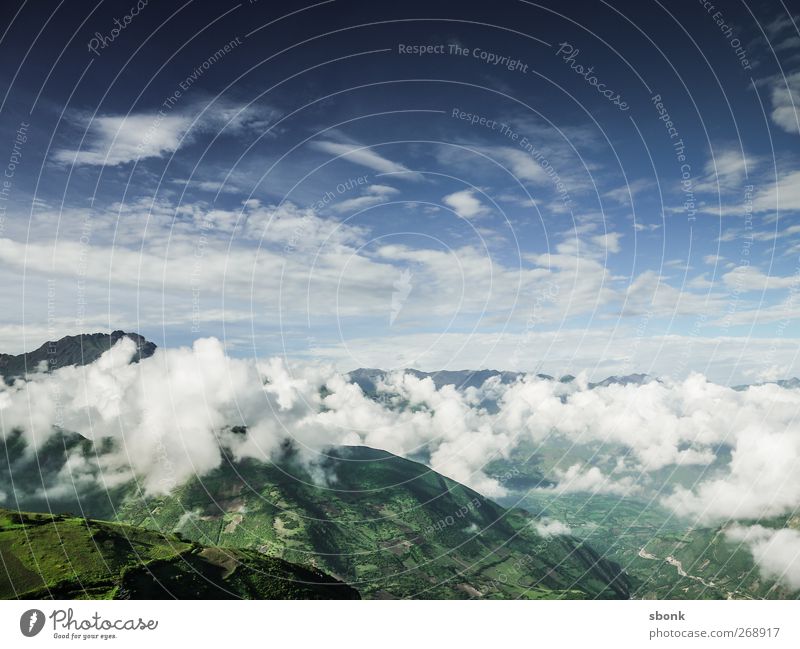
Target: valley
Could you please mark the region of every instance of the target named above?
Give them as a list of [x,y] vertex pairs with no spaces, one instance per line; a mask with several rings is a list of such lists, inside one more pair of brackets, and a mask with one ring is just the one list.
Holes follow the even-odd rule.
[[[728,539],[724,526],[697,526],[661,504],[668,488],[690,488],[699,481],[721,474],[731,458],[730,447],[719,445],[711,463],[666,467],[643,478],[629,467],[631,450],[619,442],[588,440],[578,444],[554,431],[536,442],[521,436],[505,456],[486,457],[483,470],[503,491],[492,499],[429,468],[430,454],[422,447],[413,459],[366,446],[326,446],[311,461],[299,445],[288,437],[270,460],[236,456],[231,446],[248,435],[247,427],[224,428],[219,444],[222,461],[213,469],[171,486],[168,493],[153,494],[136,478],[106,477],[101,468],[107,456],[123,451],[120,440],[57,429],[33,450],[20,429],[7,433],[0,448],[0,495],[5,494],[2,553],[8,577],[1,591],[5,597],[26,593],[105,597],[189,594],[173,583],[188,584],[211,597],[223,591],[234,597],[324,597],[325,589],[280,590],[274,581],[247,582],[245,574],[302,575],[310,583],[345,583],[352,589],[335,592],[377,599],[526,599],[619,598],[655,599],[792,598],[800,592],[761,573],[748,546]],[[94,363],[128,333],[72,337],[46,345],[29,355],[3,357],[7,383],[19,380],[19,371],[37,363],[37,373]],[[487,414],[501,407],[486,386],[514,385],[522,377],[514,372],[411,372],[416,381],[432,381],[438,389],[466,391]],[[357,370],[350,378],[368,398],[396,410],[414,412],[418,406],[387,391],[381,370]],[[653,378],[632,374],[587,385],[588,391],[647,385]],[[135,336],[136,350],[130,362],[144,362],[156,352],[152,343]],[[776,529],[798,529],[796,517],[748,521]],[[575,488],[564,488],[584,466],[595,481]],[[63,351],[53,362],[42,365],[42,351]],[[157,584],[164,580],[172,586],[162,594]],[[30,577],[40,570],[44,561],[41,583]],[[148,569],[136,571],[137,560]]]

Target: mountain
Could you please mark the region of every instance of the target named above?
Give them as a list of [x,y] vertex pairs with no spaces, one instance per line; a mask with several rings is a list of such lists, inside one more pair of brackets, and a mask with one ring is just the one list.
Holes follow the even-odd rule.
[[118,330],[110,334],[98,333],[67,336],[55,341],[47,342],[34,351],[18,355],[0,354],[0,376],[8,380],[42,369],[49,371],[62,367],[86,365],[95,361],[123,337],[131,338],[137,345],[137,351],[133,358],[133,362],[152,356],[156,349],[156,345],[138,334]]
[[[98,333],[67,336],[55,341],[47,342],[34,351],[18,355],[0,354],[0,375],[7,380],[44,368],[49,371],[60,367],[88,365],[98,359],[102,353],[109,350],[117,341],[126,336],[137,343],[137,351],[131,362],[135,362],[153,355],[157,346],[140,335],[117,330],[110,334]],[[460,390],[471,387],[478,388],[491,378],[499,377],[501,383],[510,384],[525,376],[525,372],[501,371],[492,369],[425,372],[408,367],[402,371],[421,379],[430,378],[438,389],[450,384]],[[377,384],[387,376],[390,372],[374,368],[360,368],[347,373],[351,381],[359,385],[365,394],[374,396],[377,391]],[[589,384],[589,388],[604,387],[613,384],[643,384],[657,379],[645,374],[632,374],[623,376],[611,376],[599,382]],[[800,386],[800,380],[796,379],[777,381],[782,387],[793,388]],[[557,380],[568,384],[576,378],[571,375],[566,375]],[[545,380],[556,380],[553,376],[537,373],[538,378]]]
[[[84,474],[115,442],[109,438],[92,441],[75,432],[56,431],[31,454],[20,431],[9,431],[0,447],[0,496],[9,507],[38,511],[68,511],[93,519],[108,519],[168,535],[179,533],[204,547],[222,547],[271,556],[296,564],[311,565],[355,586],[366,597],[437,598],[628,598],[628,578],[614,562],[602,559],[589,544],[568,535],[543,536],[537,532],[538,519],[522,510],[505,508],[415,462],[362,446],[332,449],[325,460],[314,467],[303,465],[289,443],[278,463],[234,460],[228,456],[218,469],[179,486],[166,496],[146,498],[132,481],[105,489],[102,480]],[[116,332],[66,338],[22,357],[23,368],[55,349],[56,366],[91,362],[123,336],[131,335],[140,347],[139,359],[151,355],[156,347],[135,334]],[[490,371],[437,373],[439,384],[477,385],[494,375],[505,381],[516,380],[517,374]],[[19,370],[20,357],[6,357],[10,376]],[[85,467],[77,483],[69,468],[75,460]]]
[[[550,439],[547,444],[521,443],[508,458],[494,460],[485,469],[492,476],[514,476],[515,480],[503,481],[509,492],[499,500],[501,505],[521,507],[539,517],[559,521],[568,527],[573,535],[587,543],[603,557],[621,566],[627,576],[631,597],[635,599],[800,599],[800,590],[791,588],[791,569],[786,569],[787,579],[777,579],[779,571],[766,576],[756,561],[751,544],[733,540],[727,532],[731,522],[718,526],[704,526],[663,506],[661,496],[677,484],[686,489],[711,476],[724,475],[731,460],[731,448],[721,444],[715,451],[716,459],[708,465],[669,467],[653,472],[651,485],[641,484],[628,495],[587,491],[563,492],[558,489],[558,473],[570,466],[592,463],[604,473],[612,473],[617,458],[624,456],[625,449],[611,444],[577,445],[568,440]],[[759,526],[771,529],[800,531],[800,516],[796,514],[735,523],[744,527]],[[790,565],[795,552],[784,549],[774,541],[767,552],[756,552],[767,565]],[[553,480],[553,488],[545,488],[549,479]]]
[[621,376],[610,376],[600,382],[594,383],[589,383],[589,388],[593,389],[597,387],[607,387],[611,385],[642,385],[658,379],[656,379],[646,374],[639,373]]
[[[654,534],[643,544],[638,554],[625,563],[631,573],[637,599],[800,599],[800,589],[791,587],[783,580],[775,579],[782,569],[789,573],[791,568],[785,567],[766,576],[756,563],[752,551],[746,543],[733,540],[726,534],[729,524],[716,527],[691,527],[679,532]],[[785,515],[769,519],[739,522],[744,525],[758,525],[775,530],[800,530],[800,517],[796,515]],[[778,565],[786,566],[796,559],[796,551],[792,551],[787,562]],[[769,554],[781,552],[776,543],[769,548]],[[770,564],[770,557],[765,554],[765,563]]]
[[69,454],[92,458],[103,448],[73,433],[52,436],[33,458],[24,454],[19,437],[0,445],[0,485],[7,494],[6,506],[43,511],[72,511],[94,518],[108,518],[168,535],[177,533],[203,545],[258,551],[293,563],[313,566],[357,588],[365,597],[382,598],[628,598],[628,578],[614,562],[601,559],[590,545],[569,536],[542,537],[535,531],[536,518],[522,510],[505,508],[418,463],[367,447],[345,447],[332,450],[312,475],[290,451],[279,464],[248,460],[237,462],[228,457],[223,465],[209,474],[195,478],[162,497],[146,497],[131,483],[104,490],[102,483],[83,483],[79,494],[68,477],[58,479]]
[[[412,368],[401,370],[420,379],[431,378],[438,389],[446,385],[452,385],[459,389],[465,389],[469,387],[480,387],[487,380],[494,377],[499,377],[502,383],[512,383],[523,376],[523,373],[492,370],[472,370],[424,372]],[[359,385],[365,394],[372,395],[376,394],[378,382],[390,373],[380,369],[368,368],[359,368],[349,373],[350,380]],[[544,375],[539,375],[543,378],[551,378]]]
[[733,389],[739,391],[747,390],[750,386],[760,386],[773,384],[786,389],[796,389],[800,388],[800,379],[796,377],[794,377],[787,379],[782,379],[774,381],[761,382],[753,384],[745,384],[734,386]]
[[367,598],[628,598],[627,578],[614,563],[601,559],[590,546],[569,536],[541,537],[533,528],[537,521],[523,510],[506,509],[421,464],[367,447],[345,447],[331,451],[321,468],[329,484],[317,485],[305,468],[291,461],[275,465],[252,461],[232,462],[159,498],[130,497],[120,508],[119,519],[147,528],[176,532],[202,543],[228,547],[251,548],[298,563],[310,563],[357,588]]
[[[401,370],[420,379],[431,378],[437,388],[441,388],[447,385],[451,385],[460,390],[472,387],[479,388],[488,379],[498,377],[503,384],[510,384],[525,376],[525,372],[518,372],[491,370],[472,370],[425,372],[411,368]],[[364,393],[371,396],[375,396],[377,392],[377,384],[390,373],[380,369],[370,368],[359,368],[349,373],[350,380],[359,385]],[[590,390],[598,387],[606,387],[613,384],[626,385],[630,384],[641,385],[657,380],[649,375],[640,373],[621,376],[610,376],[601,381],[587,384]],[[558,379],[561,383],[570,383],[576,379],[571,375],[565,375]],[[537,378],[551,381],[556,379],[552,376],[545,374],[536,374]]]
[[255,551],[202,546],[175,535],[168,535],[127,525],[57,515],[25,513],[0,509],[0,552],[3,568],[0,572],[0,599],[169,599],[360,599],[357,591],[315,569],[298,566],[274,557],[267,557]]

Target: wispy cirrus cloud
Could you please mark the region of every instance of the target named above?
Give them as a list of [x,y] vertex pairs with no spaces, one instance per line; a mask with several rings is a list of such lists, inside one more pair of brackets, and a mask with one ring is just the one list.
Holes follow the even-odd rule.
[[352,212],[383,203],[400,193],[396,188],[387,185],[379,184],[372,184],[360,196],[342,201],[332,206],[333,211],[339,213]]
[[419,172],[413,171],[403,164],[389,159],[379,154],[369,146],[356,143],[349,143],[324,140],[312,142],[311,146],[318,150],[335,156],[344,158],[354,164],[361,166],[383,173],[397,174],[398,178],[413,180],[420,180],[424,177]]

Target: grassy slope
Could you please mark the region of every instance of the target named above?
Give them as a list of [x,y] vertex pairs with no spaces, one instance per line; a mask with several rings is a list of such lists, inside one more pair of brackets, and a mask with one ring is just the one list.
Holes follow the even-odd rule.
[[[509,460],[493,461],[487,471],[499,477],[511,475],[518,484],[505,483],[513,491],[500,503],[507,506],[518,506],[538,515],[554,518],[569,525],[575,535],[585,540],[602,555],[621,565],[629,575],[632,597],[657,599],[794,598],[800,595],[761,575],[747,546],[729,541],[721,528],[695,528],[657,504],[664,490],[654,490],[636,498],[584,493],[559,494],[546,488],[555,480],[555,467],[564,470],[576,462],[600,466],[608,474],[624,449],[607,445],[571,445],[555,437],[540,447],[522,442]],[[660,473],[651,474],[652,485],[692,485],[703,475],[713,475],[729,458],[729,448],[718,448],[718,460],[709,467],[668,467]],[[797,520],[788,518],[758,522],[767,527],[796,526]]]
[[[650,540],[644,547],[646,553],[656,559],[638,556],[634,561],[630,571],[636,575],[636,595],[643,598],[742,599],[800,599],[800,591],[793,591],[775,580],[765,578],[754,562],[751,552],[746,545],[726,539],[724,527],[689,529],[679,533],[661,535]],[[800,516],[784,516],[765,520],[742,522],[743,525],[760,524],[766,527],[800,529]],[[687,575],[681,577],[680,570]]]
[[488,597],[492,598],[627,597],[627,584],[614,565],[601,561],[590,547],[569,537],[542,538],[532,531],[527,513],[506,510],[464,486],[447,479],[420,464],[364,447],[344,449],[325,468],[335,478],[330,487],[317,486],[301,468],[248,462],[230,464],[176,490],[171,496],[157,499],[132,498],[123,509],[120,517],[132,523],[165,531],[177,531],[200,542],[229,547],[250,547],[294,562],[311,563],[351,583],[368,597]]
[[359,598],[357,592],[316,570],[301,567],[251,551],[203,547],[174,535],[167,535],[126,525],[56,515],[20,513],[0,509],[0,598],[55,599],[94,598],[207,598],[300,599]]
[[[257,548],[296,563],[313,564],[352,583],[368,596],[423,597],[564,597],[627,596],[627,581],[616,578],[616,567],[600,561],[591,548],[568,538],[542,539],[529,530],[529,520],[520,511],[510,513],[463,486],[435,474],[425,466],[370,449],[351,449],[352,461],[340,458],[331,462],[328,472],[337,475],[334,492],[314,485],[309,476],[290,466],[244,462],[221,469],[178,489],[173,497],[155,501],[132,498],[130,485],[110,491],[83,485],[80,496],[49,488],[69,452],[79,451],[92,458],[96,447],[79,435],[57,433],[32,457],[25,454],[19,438],[12,433],[0,447],[0,484],[7,484],[6,493],[16,495],[6,506],[33,511],[68,511],[86,517],[117,520],[171,532],[175,529],[201,543],[229,547]],[[127,503],[120,517],[116,514],[122,502]],[[42,474],[49,496],[44,498]],[[59,482],[69,484],[69,475]]]
[[[594,495],[582,493],[560,495],[539,491],[522,495],[519,505],[533,512],[552,517],[569,525],[575,535],[585,540],[601,554],[620,564],[630,577],[632,597],[646,599],[726,599],[797,598],[800,593],[791,591],[772,579],[765,579],[757,567],[747,546],[727,539],[722,528],[693,528],[656,504],[610,495]],[[751,521],[742,524],[759,523],[767,527],[800,527],[800,518],[783,517],[764,521]],[[517,502],[512,495],[504,503]]]

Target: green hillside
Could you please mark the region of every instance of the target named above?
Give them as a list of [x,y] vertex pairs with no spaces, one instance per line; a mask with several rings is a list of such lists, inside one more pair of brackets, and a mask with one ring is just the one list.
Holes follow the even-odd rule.
[[22,513],[0,509],[0,598],[49,599],[158,599],[162,598],[265,599],[357,599],[360,595],[355,590],[314,569],[299,566],[249,550],[236,550],[202,546],[175,535],[167,535],[126,525],[57,515]]
[[[800,593],[773,579],[764,577],[747,546],[728,538],[723,527],[690,528],[680,533],[664,534],[652,538],[630,562],[629,569],[633,577],[637,597],[648,599],[800,599]],[[800,529],[800,516],[783,516],[766,520],[746,521],[744,525],[758,524],[770,528]]]
[[[631,597],[638,599],[782,599],[800,597],[800,593],[762,575],[747,545],[727,539],[724,527],[695,527],[654,502],[605,494],[569,493],[561,494],[545,489],[510,495],[502,502],[517,503],[529,511],[553,518],[569,525],[574,535],[586,541],[604,557],[621,565],[629,578]],[[800,517],[785,516],[766,520],[742,521],[743,525],[759,524],[771,528],[800,528]]]
[[382,451],[361,447],[347,447],[333,453],[324,467],[330,485],[318,486],[303,469],[289,461],[279,466],[251,461],[230,463],[208,475],[193,480],[166,497],[150,499],[141,496],[128,499],[119,512],[120,519],[141,526],[181,534],[202,543],[228,547],[251,548],[298,563],[311,564],[355,586],[364,596],[423,598],[543,598],[628,597],[627,579],[615,564],[601,559],[590,546],[566,535],[546,539],[533,532],[531,515],[519,510],[507,510],[470,489],[436,473],[425,466]]
[[103,440],[96,445],[77,434],[56,433],[33,455],[26,453],[21,437],[12,433],[0,447],[0,482],[8,485],[6,507],[37,511],[67,511],[87,517],[116,520],[169,533],[176,531],[204,545],[254,549],[303,565],[313,565],[354,585],[363,595],[373,597],[486,598],[628,597],[628,580],[613,562],[601,560],[589,544],[565,536],[546,539],[536,535],[531,526],[532,517],[521,510],[508,511],[475,492],[430,470],[424,465],[364,447],[341,449],[321,469],[330,477],[330,486],[320,486],[289,457],[278,465],[252,461],[228,462],[208,475],[194,479],[163,498],[146,498],[130,484],[105,491],[100,482],[81,482],[80,493],[63,486],[72,484],[68,476],[57,479],[69,454],[79,453],[90,459],[103,451]]

